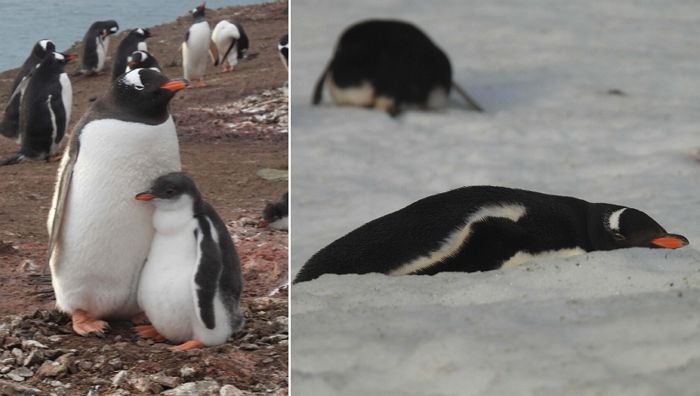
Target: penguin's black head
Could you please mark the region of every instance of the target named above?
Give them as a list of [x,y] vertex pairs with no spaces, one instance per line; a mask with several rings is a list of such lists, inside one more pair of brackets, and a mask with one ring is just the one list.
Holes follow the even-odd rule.
[[39,67],[44,71],[50,71],[58,73],[62,73],[66,64],[71,61],[77,59],[77,55],[73,54],[65,54],[58,52],[52,52],[47,54],[41,62]]
[[38,41],[35,45],[32,51],[33,56],[39,59],[43,59],[48,54],[52,53],[56,51],[55,45],[52,41],[47,39],[43,39]]
[[100,22],[101,26],[100,36],[101,35],[103,39],[106,37],[117,33],[119,29],[118,23],[116,21],[112,20],[109,20]]
[[206,2],[202,2],[202,4],[201,4],[194,9],[190,11],[190,12],[195,19],[199,18],[203,18],[205,15]]
[[151,31],[145,28],[138,28],[131,31],[130,34],[138,37],[140,41],[150,38],[154,36],[154,34],[150,32]]
[[614,205],[602,204],[602,215],[599,221],[598,229],[592,239],[600,245],[600,250],[608,250],[632,247],[663,248],[674,249],[686,246],[689,242],[683,235],[670,234],[660,225],[645,213],[638,210]]
[[112,91],[112,95],[117,103],[127,109],[133,114],[141,116],[147,120],[152,119],[162,120],[164,116],[167,116],[167,105],[177,92],[187,87],[188,83],[184,80],[180,79],[171,80],[156,68],[140,68],[128,72],[120,76],[113,84]]
[[145,51],[139,51],[134,51],[127,59],[127,65],[130,70],[133,70],[139,68],[149,68],[155,66],[157,63],[151,54]]
[[142,201],[153,201],[156,206],[175,209],[182,206],[200,203],[202,199],[194,181],[188,176],[181,172],[174,172],[158,177],[152,184],[149,190],[136,195],[134,199]]
[[280,219],[284,216],[283,209],[279,204],[268,203],[263,210],[262,214],[264,222],[270,223],[276,221]]

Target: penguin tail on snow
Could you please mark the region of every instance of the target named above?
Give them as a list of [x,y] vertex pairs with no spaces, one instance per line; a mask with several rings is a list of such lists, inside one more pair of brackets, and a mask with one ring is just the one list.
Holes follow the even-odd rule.
[[480,112],[484,112],[483,108],[474,100],[470,97],[464,89],[455,82],[453,80],[452,85],[455,90],[463,99],[466,103],[469,108],[476,111]]
[[0,161],[0,166],[13,165],[17,164],[23,161],[26,157],[26,156],[21,150],[15,154],[11,157]]
[[330,63],[324,70],[320,76],[315,86],[313,95],[312,100],[312,105],[317,105],[321,102],[322,98],[323,88],[325,79],[328,72]]

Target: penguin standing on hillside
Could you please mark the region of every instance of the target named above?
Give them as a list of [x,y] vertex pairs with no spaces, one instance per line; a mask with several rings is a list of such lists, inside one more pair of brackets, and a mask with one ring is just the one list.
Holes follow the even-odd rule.
[[280,58],[286,69],[287,68],[288,69],[289,46],[288,35],[289,34],[284,34],[281,38],[278,44],[278,50],[280,54]]
[[83,38],[82,47],[82,58],[81,73],[88,75],[95,75],[103,70],[109,45],[110,37],[118,32],[119,28],[117,22],[112,20],[94,22],[90,27]]
[[120,76],[126,72],[127,62],[128,57],[135,51],[148,51],[147,44],[145,40],[154,36],[148,29],[138,28],[130,31],[124,39],[120,43],[114,57],[112,69],[112,81],[116,81]]
[[408,108],[437,109],[446,107],[449,94],[453,86],[472,110],[482,111],[481,107],[453,82],[451,65],[447,55],[430,40],[422,31],[412,24],[395,20],[368,20],[349,27],[341,36],[336,47],[333,57],[320,77],[315,87],[312,103],[317,105],[321,102],[324,84],[329,87],[331,96],[336,104],[379,109],[395,116]]
[[46,39],[38,41],[33,47],[30,54],[21,67],[11,86],[9,99],[5,109],[2,121],[0,121],[0,134],[12,139],[19,138],[19,111],[22,94],[28,82],[27,77],[46,56],[48,54],[55,52],[55,46],[53,42]]
[[284,230],[288,230],[289,221],[288,220],[288,192],[285,192],[280,201],[273,203],[268,203],[263,210],[262,214],[263,220],[258,224],[258,228],[270,227],[275,229]]
[[57,150],[65,134],[66,129],[70,121],[72,105],[72,85],[64,69],[67,62],[73,60],[75,56],[54,52],[47,55],[25,81],[28,81],[22,93],[19,111],[19,139],[21,146],[20,150],[12,157],[1,162],[0,165],[10,165],[18,163],[26,158],[33,159],[49,159]]
[[99,319],[131,317],[140,313],[136,299],[139,275],[148,252],[153,234],[152,222],[153,208],[140,204],[133,199],[135,194],[148,188],[153,180],[162,174],[180,170],[180,156],[175,126],[167,106],[176,93],[187,85],[181,80],[170,80],[161,73],[152,69],[136,69],[119,77],[105,96],[97,100],[82,118],[74,130],[58,171],[58,179],[48,220],[49,234],[49,261],[58,310],[71,314],[75,332],[81,335],[101,334],[107,329],[107,323]]
[[155,57],[150,53],[146,51],[134,51],[127,59],[127,67],[126,71],[128,72],[135,69],[142,68],[156,68],[162,72],[162,69]]
[[149,190],[136,195],[136,200],[153,202],[155,209],[153,225],[156,231],[147,260],[141,274],[138,290],[138,303],[152,324],[136,327],[139,334],[144,337],[159,339],[163,337],[171,341],[183,343],[172,348],[174,350],[183,350],[226,343],[227,338],[243,326],[244,318],[239,306],[242,284],[240,262],[230,235],[223,221],[212,206],[204,202],[192,179],[181,173],[175,172],[160,177],[154,181]]
[[428,274],[449,271],[472,272],[508,268],[542,257],[566,257],[593,251],[638,247],[675,249],[688,245],[688,240],[681,235],[669,234],[657,222],[641,211],[623,206],[601,203],[591,203],[577,198],[544,194],[530,191],[492,186],[474,186],[461,188],[422,199],[404,208],[369,222],[327,246],[311,257],[296,276],[295,283],[312,280],[326,273],[343,274],[381,272],[389,275]]
[[185,38],[181,48],[182,52],[182,61],[184,78],[190,81],[197,81],[195,87],[205,87],[204,78],[208,61],[208,51],[212,49],[213,58],[218,59],[218,53],[210,43],[211,30],[209,24],[205,18],[205,11],[206,3],[204,2],[191,11],[194,21],[185,34]]
[[212,33],[211,38],[216,47],[218,55],[215,59],[215,66],[224,65],[224,72],[232,71],[237,64],[239,59],[244,59],[249,48],[249,39],[243,28],[239,23],[222,20],[215,27]]

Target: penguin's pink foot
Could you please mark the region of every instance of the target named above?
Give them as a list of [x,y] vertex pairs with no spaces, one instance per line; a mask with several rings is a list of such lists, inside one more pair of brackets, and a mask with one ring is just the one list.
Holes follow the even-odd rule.
[[86,311],[82,310],[75,310],[72,315],[72,326],[74,331],[81,336],[95,335],[99,336],[103,336],[105,331],[109,328],[109,324],[105,321],[93,319],[89,317]]
[[140,325],[135,327],[136,331],[141,338],[148,338],[152,339],[157,342],[161,342],[167,339],[159,333],[152,325]]
[[174,346],[169,348],[171,351],[184,351],[194,349],[201,348],[205,346],[201,341],[195,340],[191,340],[182,344]]
[[142,325],[147,324],[150,322],[148,318],[145,313],[146,312],[141,312],[130,318],[131,322],[135,325]]
[[205,86],[207,86],[203,79],[201,79],[197,81],[194,86],[197,88],[207,87]]
[[46,161],[49,162],[61,161],[63,155],[62,153],[58,153],[51,156],[47,157]]

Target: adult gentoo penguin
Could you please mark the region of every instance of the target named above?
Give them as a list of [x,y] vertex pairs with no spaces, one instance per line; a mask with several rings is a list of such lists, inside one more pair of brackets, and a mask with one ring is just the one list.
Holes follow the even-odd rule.
[[150,53],[146,51],[134,51],[127,59],[127,72],[135,69],[142,68],[156,68],[162,72],[162,69],[155,57]]
[[156,231],[146,263],[141,274],[138,290],[138,302],[153,326],[138,326],[137,330],[142,336],[157,338],[164,337],[171,341],[183,343],[171,349],[182,350],[225,343],[228,337],[243,326],[244,318],[239,306],[242,283],[240,264],[233,242],[225,225],[212,206],[204,202],[192,179],[181,173],[175,172],[157,178],[149,190],[136,195],[136,200],[153,202],[155,209],[153,224]]
[[244,59],[249,48],[249,40],[243,28],[239,23],[222,20],[215,27],[212,33],[211,38],[212,42],[216,45],[218,56],[214,59],[215,66],[224,65],[224,72],[232,71],[237,64],[239,59]]
[[308,260],[296,277],[295,282],[312,280],[326,273],[342,274],[379,272],[391,275],[418,274],[433,274],[445,271],[473,272],[507,268],[542,257],[570,256],[592,251],[639,247],[676,249],[688,245],[686,237],[669,233],[649,216],[636,209],[605,203],[592,203],[576,198],[495,186],[474,186],[461,188],[422,199],[404,208],[369,222],[322,249]]
[[281,230],[288,230],[288,192],[285,192],[280,201],[273,203],[268,203],[263,210],[262,214],[263,220],[258,224],[258,228],[269,227]]
[[120,76],[126,72],[127,62],[128,57],[135,51],[139,50],[144,51],[148,51],[146,39],[154,36],[148,29],[138,28],[130,31],[124,39],[120,43],[114,58],[112,68],[112,81],[115,81]]
[[128,317],[139,313],[136,297],[139,273],[147,256],[153,234],[152,221],[153,209],[147,205],[141,205],[133,199],[134,194],[147,189],[153,179],[162,174],[180,170],[180,155],[174,123],[167,106],[176,93],[187,86],[183,81],[167,79],[162,73],[152,69],[136,69],[118,78],[104,97],[99,98],[85,114],[74,130],[58,171],[58,180],[48,220],[49,234],[49,260],[58,309],[71,314],[75,332],[81,335],[104,332],[108,324],[98,319]]
[[430,40],[422,31],[412,24],[396,20],[368,20],[351,26],[341,35],[332,58],[316,84],[312,102],[317,105],[321,102],[324,84],[329,87],[331,96],[336,104],[380,109],[394,116],[408,108],[436,109],[445,107],[452,86],[461,94],[471,109],[483,111],[466,93],[453,82],[451,65],[447,55]]
[[64,69],[65,63],[76,58],[72,55],[66,55],[56,52],[46,55],[42,61],[26,79],[26,86],[22,88],[21,102],[19,108],[19,122],[18,129],[21,148],[14,156],[1,162],[0,165],[9,165],[16,164],[26,158],[33,159],[47,159],[56,152],[63,138],[70,119],[72,104],[72,85]]
[[289,44],[288,35],[289,34],[284,34],[280,39],[279,43],[278,44],[278,50],[280,54],[280,57],[284,66],[288,69]]
[[83,49],[81,70],[83,74],[91,75],[101,72],[104,66],[109,45],[110,36],[117,33],[119,29],[117,22],[112,20],[94,22],[90,27],[83,38],[82,47]]
[[[200,87],[205,86],[204,81],[204,77],[208,60],[208,53],[210,49],[210,41],[211,30],[209,24],[205,18],[205,11],[206,3],[204,2],[191,11],[194,21],[187,31],[181,48],[182,52],[182,61],[184,78],[191,81],[197,80],[195,86]],[[216,51],[212,51],[215,59],[217,58]]]
[[2,121],[0,121],[0,134],[13,139],[19,137],[19,110],[22,93],[28,82],[27,77],[45,57],[48,54],[55,52],[55,46],[53,42],[47,39],[41,39],[34,45],[30,54],[21,67],[11,86],[9,99],[6,106]]

